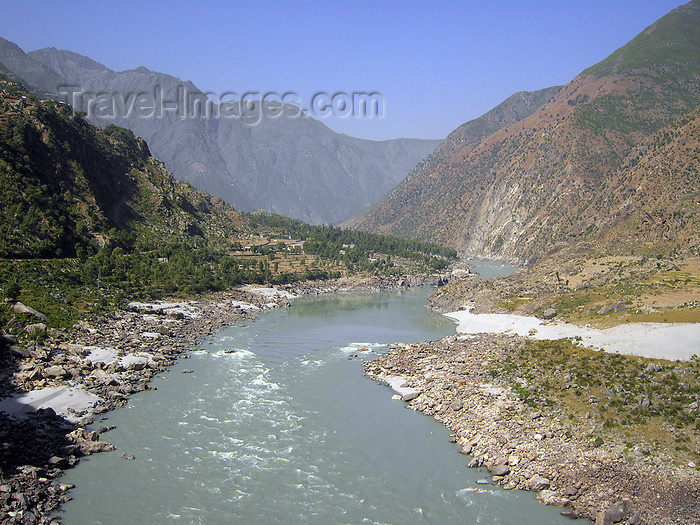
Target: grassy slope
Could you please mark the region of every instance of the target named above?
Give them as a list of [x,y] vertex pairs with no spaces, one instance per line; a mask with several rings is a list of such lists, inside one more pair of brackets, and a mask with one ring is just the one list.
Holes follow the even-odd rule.
[[580,347],[570,340],[554,341],[528,341],[498,361],[489,365],[491,375],[505,380],[529,405],[564,408],[571,427],[588,432],[584,437],[597,446],[602,444],[623,446],[626,454],[632,456],[659,456],[666,462],[671,459],[679,465],[692,461],[700,465],[700,422],[698,404],[700,397],[700,360],[683,363],[600,352]]

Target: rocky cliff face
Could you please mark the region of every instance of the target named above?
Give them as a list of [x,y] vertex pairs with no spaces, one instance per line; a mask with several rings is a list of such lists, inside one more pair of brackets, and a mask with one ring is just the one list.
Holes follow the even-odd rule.
[[[239,118],[185,118],[173,111],[165,111],[153,118],[142,118],[135,114],[125,115],[125,111],[101,112],[97,103],[87,119],[99,126],[113,124],[130,129],[147,140],[151,150],[178,178],[221,198],[243,211],[265,209],[313,223],[332,223],[339,222],[375,202],[405,177],[417,163],[433,151],[439,140],[399,139],[379,142],[359,139],[336,133],[317,120],[303,116],[268,118],[252,126]],[[141,67],[117,73],[88,58],[71,52],[48,48],[25,54],[12,43],[12,62],[7,67],[23,78],[37,69],[54,75],[40,79],[43,88],[56,93],[59,85],[70,85],[85,92],[117,94],[123,97],[138,93],[163,93],[165,101],[183,100],[185,89],[190,95],[189,103],[181,106],[194,110],[195,103],[204,106],[207,100],[193,83]],[[0,46],[0,63],[7,57]],[[88,97],[82,97],[84,106]]]
[[[622,171],[629,156],[634,157],[657,132],[700,104],[700,3],[694,1],[669,13],[607,59],[579,75],[530,116],[504,127],[474,143],[460,143],[458,129],[400,185],[357,224],[359,228],[443,242],[475,255],[504,256],[526,260],[540,257],[560,247],[594,238],[625,203]],[[672,170],[665,175],[675,181],[687,176]],[[675,200],[678,194],[669,191],[662,194],[664,200]],[[673,181],[668,188],[680,188],[684,183]]]

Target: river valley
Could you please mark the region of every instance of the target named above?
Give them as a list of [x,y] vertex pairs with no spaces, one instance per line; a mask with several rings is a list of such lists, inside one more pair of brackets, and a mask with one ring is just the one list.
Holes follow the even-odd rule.
[[197,346],[186,360],[180,360],[169,372],[153,379],[158,389],[133,396],[127,408],[116,410],[94,426],[117,426],[103,437],[116,445],[118,451],[91,456],[64,476],[64,482],[77,485],[63,512],[65,524],[178,523],[418,523],[551,524],[568,522],[559,509],[541,506],[530,492],[510,491],[476,482],[482,478],[490,479],[489,472],[465,468],[468,460],[450,440],[450,431],[433,419],[405,409],[405,403],[391,399],[391,390],[363,377],[362,361],[385,351],[390,343],[439,339],[455,332],[454,322],[425,308],[428,288],[405,292],[355,293],[294,300],[292,307],[264,313],[256,322],[229,327]]

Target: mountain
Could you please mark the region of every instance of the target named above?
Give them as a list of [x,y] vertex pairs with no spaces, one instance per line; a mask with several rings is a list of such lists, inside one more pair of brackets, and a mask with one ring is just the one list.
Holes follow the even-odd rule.
[[680,118],[670,126],[664,127],[630,153],[611,183],[611,191],[605,203],[607,220],[601,224],[595,236],[599,242],[608,248],[623,246],[631,251],[643,249],[663,253],[669,250],[675,253],[700,253],[700,106]]
[[0,211],[0,257],[18,259],[68,257],[93,253],[106,244],[117,245],[138,240],[143,246],[152,247],[170,240],[197,243],[205,239],[208,245],[225,244],[228,238],[251,230],[241,215],[223,201],[174,180],[160,161],[151,157],[147,144],[128,130],[111,126],[101,131],[78,116],[73,117],[70,106],[53,101],[40,102],[9,77],[0,74],[0,189],[3,201]]
[[439,271],[457,256],[454,250],[425,243],[326,226],[313,226],[285,217],[263,213],[241,214],[221,199],[174,179],[162,162],[152,157],[145,141],[129,130],[111,125],[101,129],[89,123],[66,103],[38,99],[12,78],[0,73],[0,282],[0,329],[19,328],[10,302],[18,299],[44,312],[55,326],[69,327],[87,312],[99,312],[122,304],[125,298],[168,297],[226,290],[242,284],[280,284],[352,276],[394,276]]
[[32,86],[49,92],[56,93],[56,87],[64,82],[61,76],[43,64],[34,60],[25,54],[24,51],[15,44],[1,37],[0,38],[0,62],[8,69],[12,72],[18,75],[26,82]]
[[[403,179],[418,162],[432,152],[439,142],[434,140],[404,139],[381,141],[364,140],[333,132],[322,123],[307,116],[290,117],[286,112],[276,118],[264,118],[254,125],[234,111],[233,118],[182,117],[186,108],[192,116],[197,105],[205,107],[207,99],[193,83],[142,67],[116,73],[103,65],[79,54],[50,48],[34,51],[25,55],[13,44],[11,65],[6,63],[8,68],[24,78],[35,70],[53,72],[52,81],[41,77],[41,87],[57,93],[62,85],[65,99],[69,89],[95,94],[118,94],[106,96],[110,107],[121,100],[123,104],[109,114],[98,111],[105,106],[93,105],[94,111],[88,111],[88,121],[100,126],[113,124],[130,129],[147,140],[151,150],[178,178],[221,198],[243,211],[264,209],[315,223],[333,223],[341,221],[376,201]],[[153,94],[153,99],[178,102],[178,111],[164,111],[152,118],[144,118],[133,111],[128,115],[126,109],[137,93]],[[79,108],[87,110],[87,94],[77,99],[85,105]],[[0,47],[0,63],[6,59]]]
[[[532,114],[561,90],[563,86],[555,86],[532,92],[522,91],[514,94],[483,115],[460,126],[449,134],[448,136],[430,156],[419,163],[415,170],[417,172],[428,170],[441,163],[448,162],[452,155],[458,152],[463,155],[472,148],[478,144],[480,140],[500,129],[516,123]],[[347,227],[353,227],[375,207],[373,206],[346,220],[341,224]]]
[[445,159],[450,157],[458,148],[462,151],[470,146],[475,145],[484,138],[499,130],[514,124],[531,115],[538,109],[553,98],[564,86],[554,86],[532,92],[522,91],[514,94],[498,105],[483,115],[460,126],[452,132],[444,142],[445,146],[435,153],[434,159]]
[[[626,162],[660,130],[700,104],[700,2],[695,0],[670,12],[600,63],[582,72],[534,113],[473,143],[461,144],[456,130],[394,190],[378,203],[355,227],[367,230],[441,242],[474,255],[502,256],[524,260],[533,260],[565,245],[592,240],[615,218],[615,214],[631,198],[622,181]],[[667,188],[682,188],[685,173],[669,170]],[[669,190],[660,195],[670,203],[682,196]]]
[[10,82],[20,90],[42,100],[53,97],[53,95],[41,89],[30,85],[23,79],[11,71],[0,62],[0,75],[4,81]]

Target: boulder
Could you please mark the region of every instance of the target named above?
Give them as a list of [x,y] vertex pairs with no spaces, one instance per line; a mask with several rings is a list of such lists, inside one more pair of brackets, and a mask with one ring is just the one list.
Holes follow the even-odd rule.
[[482,462],[481,458],[473,457],[470,461],[468,465],[468,468],[476,468],[480,466],[481,466]]
[[45,368],[43,372],[44,377],[49,378],[62,378],[66,376],[67,372],[64,367],[58,365]]
[[77,444],[83,441],[97,441],[99,437],[98,433],[94,431],[90,431],[83,428],[79,428],[66,435],[67,440],[71,443]]
[[550,485],[550,480],[544,477],[540,476],[533,476],[526,484],[528,490],[538,491],[539,492],[546,489],[549,489]]
[[659,372],[663,370],[663,367],[659,364],[654,363],[650,364],[646,367],[644,372],[648,374],[651,373]]
[[61,419],[60,416],[57,416],[56,412],[53,408],[49,407],[45,407],[47,408],[40,408],[36,410],[36,414],[45,418],[50,419],[58,418]]
[[15,357],[22,358],[27,358],[31,357],[31,353],[26,349],[15,345],[11,345],[9,349],[9,353]]
[[161,334],[159,335],[168,336],[172,336],[172,331],[168,328],[165,326],[158,326],[153,329],[154,332]]
[[95,369],[90,373],[90,377],[92,377],[97,381],[107,386],[119,386],[120,383],[114,377],[107,373],[99,369]]
[[67,458],[63,457],[56,456],[52,456],[48,461],[48,464],[52,466],[56,467],[60,469],[65,469],[69,467],[69,463]]
[[511,470],[509,465],[507,464],[501,464],[503,465],[498,465],[494,466],[489,469],[490,473],[494,476],[505,476],[509,474]]
[[556,309],[552,308],[549,308],[543,311],[543,318],[546,319],[551,319],[555,317],[556,317],[557,313]]
[[83,454],[88,455],[95,453],[111,451],[115,450],[115,446],[110,443],[102,441],[85,441],[78,444],[80,449]]
[[147,361],[143,360],[145,361],[133,361],[128,364],[126,368],[127,370],[132,371],[139,371],[143,370],[146,366],[147,365]]
[[420,391],[415,391],[404,394],[401,399],[404,401],[410,401],[416,398],[420,395]]
[[628,304],[623,301],[617,301],[611,305],[611,308],[616,312],[623,311],[628,309]]
[[14,336],[7,334],[3,333],[1,334],[0,335],[0,346],[8,346],[15,345],[19,342],[17,340]]
[[20,314],[25,314],[30,315],[36,318],[45,323],[49,321],[48,317],[43,313],[18,301],[12,306],[13,312]]
[[23,493],[13,493],[12,497],[17,503],[19,507],[19,508],[23,510],[27,508],[29,504],[29,500],[25,494]]
[[571,497],[575,496],[578,492],[578,489],[574,486],[569,486],[565,487],[562,492],[566,496]]
[[628,504],[624,501],[618,501],[607,508],[604,512],[605,516],[610,519],[611,523],[617,523],[623,520],[626,516],[628,509]]
[[536,499],[545,505],[552,506],[561,506],[561,507],[569,505],[571,502],[570,500],[559,495],[556,491],[546,489],[541,491],[540,491],[536,497]]
[[63,332],[59,330],[52,328],[48,328],[47,332],[49,336],[50,337],[55,340],[62,340],[66,338],[66,334]]

